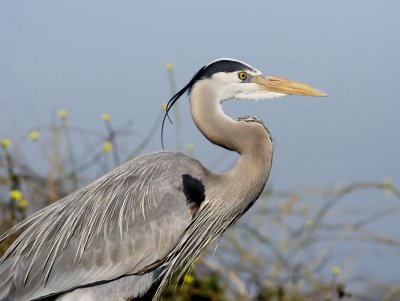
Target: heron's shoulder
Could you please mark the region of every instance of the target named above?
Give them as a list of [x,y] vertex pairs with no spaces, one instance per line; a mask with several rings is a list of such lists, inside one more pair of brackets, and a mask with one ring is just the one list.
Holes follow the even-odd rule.
[[115,186],[119,187],[122,182],[135,186],[140,187],[144,185],[149,186],[157,186],[161,182],[178,183],[182,183],[182,175],[189,175],[196,178],[205,178],[210,172],[197,160],[180,152],[174,151],[160,151],[146,154],[128,161],[107,173],[74,194],[84,193],[93,190],[98,191],[107,190],[111,187]]
[[261,119],[257,116],[245,116],[243,117],[239,117],[235,118],[235,120],[250,123],[255,123],[259,124],[264,128],[268,135],[272,143],[273,140],[270,131],[268,128]]
[[157,152],[152,152],[131,160],[126,163],[126,167],[130,169],[136,169],[138,168],[146,170],[154,169],[161,170],[170,171],[178,169],[186,169],[191,168],[198,171],[203,171],[205,169],[201,162],[181,152],[177,151],[159,151]]
[[157,151],[148,153],[134,159],[130,160],[132,162],[136,161],[149,160],[196,160],[191,157],[181,152],[172,150],[165,150],[161,151]]

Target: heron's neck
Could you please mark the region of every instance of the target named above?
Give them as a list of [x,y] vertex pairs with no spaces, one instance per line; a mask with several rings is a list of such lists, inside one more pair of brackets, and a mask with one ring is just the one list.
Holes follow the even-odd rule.
[[[233,181],[237,183],[249,183],[255,194],[257,190],[262,190],[268,177],[271,165],[272,157],[272,143],[268,133],[263,126],[255,122],[236,121],[224,114],[216,95],[212,91],[209,87],[203,86],[199,83],[192,90],[190,101],[191,112],[194,121],[196,125],[206,138],[215,144],[236,152],[240,155],[238,160],[233,169],[222,175],[224,180]],[[238,185],[238,189],[247,190],[244,186]]]

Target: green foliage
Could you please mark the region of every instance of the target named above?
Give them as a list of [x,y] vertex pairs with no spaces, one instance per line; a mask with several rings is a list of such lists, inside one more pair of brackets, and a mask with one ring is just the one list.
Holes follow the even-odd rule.
[[172,284],[168,287],[160,301],[225,301],[229,301],[226,297],[224,292],[221,287],[217,275],[211,275],[199,278],[194,275],[196,274],[188,274],[184,279],[179,281],[176,285]]

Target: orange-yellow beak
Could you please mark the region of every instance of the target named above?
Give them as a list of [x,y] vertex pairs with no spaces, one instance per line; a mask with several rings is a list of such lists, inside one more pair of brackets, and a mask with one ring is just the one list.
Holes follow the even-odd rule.
[[327,94],[308,85],[301,83],[282,78],[275,77],[269,76],[255,76],[252,80],[252,82],[257,83],[261,90],[265,91],[285,94],[290,95],[313,96],[327,96]]

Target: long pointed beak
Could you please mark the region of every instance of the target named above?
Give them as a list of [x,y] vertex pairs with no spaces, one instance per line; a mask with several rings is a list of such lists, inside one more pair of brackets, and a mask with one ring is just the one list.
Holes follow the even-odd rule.
[[269,76],[263,76],[255,76],[252,81],[258,84],[261,90],[266,91],[279,93],[291,95],[312,96],[327,96],[327,94],[308,85],[301,83],[282,78],[275,77]]

